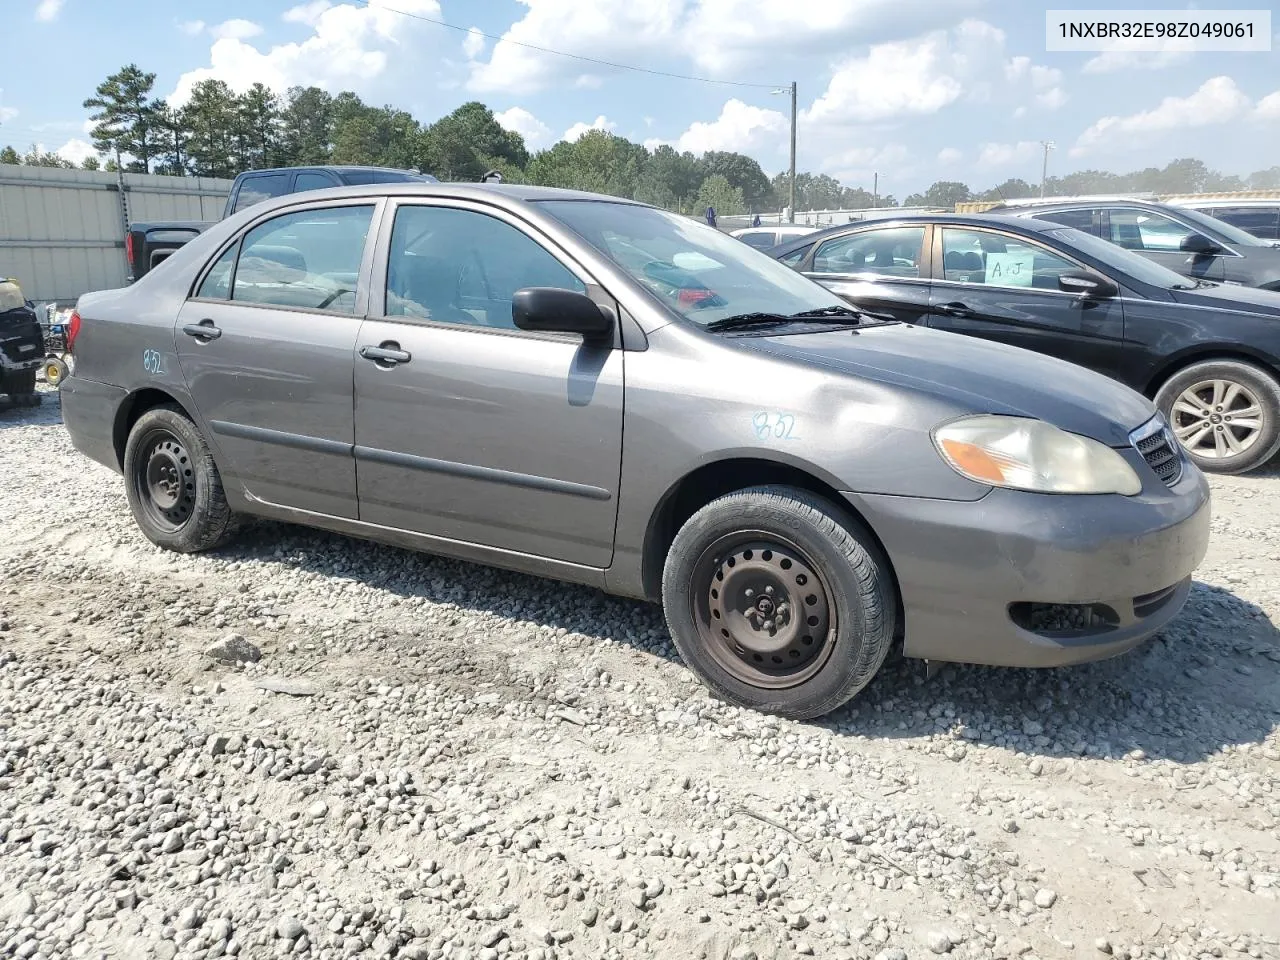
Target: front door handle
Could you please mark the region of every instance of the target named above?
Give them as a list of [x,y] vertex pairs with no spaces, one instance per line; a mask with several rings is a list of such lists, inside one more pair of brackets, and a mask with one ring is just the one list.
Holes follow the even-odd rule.
[[963,303],[957,302],[952,302],[935,307],[936,312],[953,317],[961,318],[974,316],[974,310]]
[[410,362],[412,354],[399,348],[399,344],[391,341],[387,341],[377,346],[367,345],[361,347],[359,352],[362,357],[383,366],[391,366]]
[[215,326],[213,321],[208,318],[196,324],[188,323],[183,326],[183,333],[199,340],[210,341],[217,339],[222,335],[221,329]]

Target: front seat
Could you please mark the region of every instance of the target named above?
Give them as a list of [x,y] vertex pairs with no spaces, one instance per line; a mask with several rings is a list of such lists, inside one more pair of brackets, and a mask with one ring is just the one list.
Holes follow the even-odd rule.
[[399,288],[391,291],[395,296],[418,305],[429,319],[445,322],[474,325],[477,321],[473,316],[456,305],[459,280],[459,269],[442,258],[430,256],[416,256],[402,260],[393,282]]

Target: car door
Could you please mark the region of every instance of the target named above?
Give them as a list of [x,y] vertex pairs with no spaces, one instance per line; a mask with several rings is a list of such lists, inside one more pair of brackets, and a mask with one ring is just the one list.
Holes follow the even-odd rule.
[[379,204],[364,200],[291,210],[256,223],[217,257],[179,313],[175,335],[179,363],[202,422],[223,456],[223,467],[236,476],[253,497],[270,503],[351,519],[358,515],[353,457],[353,371],[355,343],[367,294],[357,282],[373,249],[367,238]]
[[520,331],[512,322],[512,296],[522,287],[549,286],[583,291],[616,313],[617,306],[567,255],[515,217],[486,205],[460,201],[400,202],[382,227],[369,316],[359,332],[355,377],[355,451],[361,521],[458,541],[604,569],[611,562],[621,463],[624,352],[584,342],[581,336]]
[[910,323],[919,322],[929,311],[930,280],[927,259],[927,224],[913,224],[858,229],[823,241],[815,246],[812,253],[801,266],[801,271],[856,306]]
[[[1210,240],[1190,225],[1159,212],[1137,207],[1111,207],[1106,210],[1105,238],[1120,246],[1134,251],[1180,274],[1200,279],[1220,281],[1226,278],[1224,257],[1239,257],[1235,253]],[[1182,246],[1197,236],[1217,246],[1221,252],[1214,254],[1188,253]]]
[[998,341],[1058,357],[1118,378],[1123,369],[1124,319],[1121,299],[1082,300],[1077,294],[1059,290],[1058,279],[1062,274],[1087,269],[1060,252],[1027,237],[990,228],[940,224],[934,230],[935,275],[928,323],[929,327]]

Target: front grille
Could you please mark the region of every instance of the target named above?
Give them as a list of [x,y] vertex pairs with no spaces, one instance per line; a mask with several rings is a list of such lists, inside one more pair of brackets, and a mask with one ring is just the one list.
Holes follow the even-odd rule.
[[1149,594],[1141,595],[1133,598],[1133,603],[1135,616],[1142,618],[1149,616],[1161,609],[1177,592],[1180,584],[1175,584]]
[[1171,487],[1180,479],[1182,471],[1182,457],[1179,446],[1162,418],[1155,418],[1148,425],[1133,434],[1133,444],[1148,465],[1162,482]]

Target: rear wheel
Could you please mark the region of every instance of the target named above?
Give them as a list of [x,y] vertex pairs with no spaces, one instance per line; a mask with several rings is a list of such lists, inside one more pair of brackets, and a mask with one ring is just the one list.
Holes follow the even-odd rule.
[[159,546],[181,553],[192,553],[216,548],[229,540],[237,530],[236,518],[227,502],[220,476],[208,447],[196,426],[175,406],[161,406],[145,412],[132,427],[126,446],[124,464],[127,497],[136,522],[146,537]]
[[779,486],[753,488],[727,495],[703,507],[679,531],[667,556],[663,580],[663,601],[669,629],[685,662],[720,697],[735,704],[798,719],[820,716],[842,705],[863,689],[882,664],[892,644],[896,622],[896,594],[888,564],[869,533],[847,513],[826,500],[799,489]]
[[1231,360],[1214,360],[1193,364],[1170,378],[1157,393],[1156,403],[1169,421],[1175,434],[1192,460],[1205,472],[1235,474],[1255,469],[1270,460],[1280,448],[1280,386],[1272,376],[1252,364]]
[[16,373],[3,382],[3,388],[1,392],[8,393],[11,401],[16,406],[38,406],[42,399],[36,391],[36,373],[35,369]]

